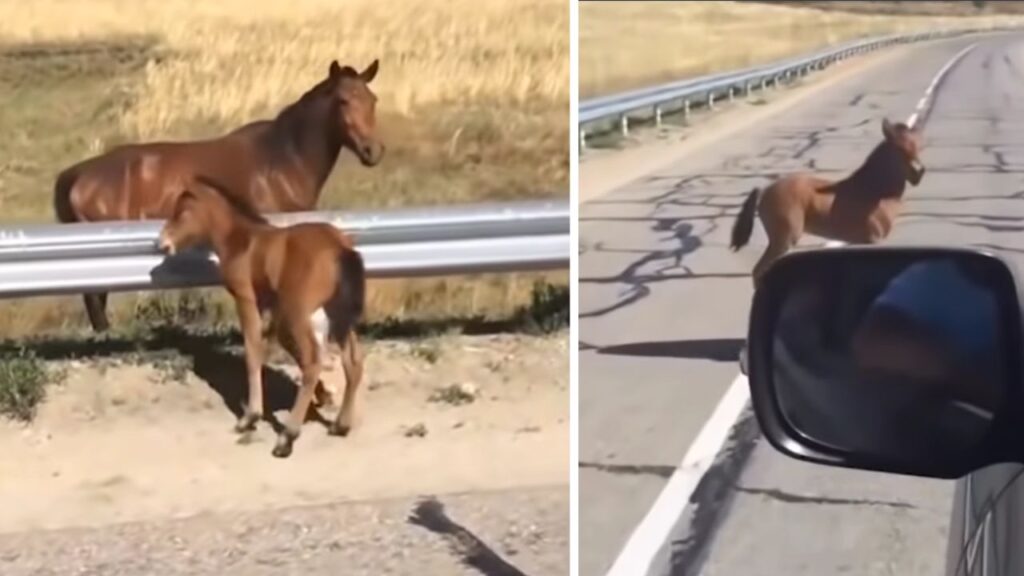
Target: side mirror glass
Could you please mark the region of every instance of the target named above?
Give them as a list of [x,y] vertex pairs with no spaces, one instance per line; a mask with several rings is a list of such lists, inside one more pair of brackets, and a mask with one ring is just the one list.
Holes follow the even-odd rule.
[[788,455],[811,461],[874,470],[953,479],[990,463],[1019,459],[1019,453],[1001,430],[1020,421],[1020,414],[1007,408],[1016,406],[1021,368],[1021,319],[1016,285],[1010,268],[998,257],[968,250],[914,248],[852,247],[793,253],[773,264],[755,298],[748,344],[752,394],[759,421],[773,445]]

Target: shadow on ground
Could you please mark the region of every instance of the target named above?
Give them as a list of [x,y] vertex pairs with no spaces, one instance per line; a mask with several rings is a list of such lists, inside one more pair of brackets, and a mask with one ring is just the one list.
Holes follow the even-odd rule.
[[700,359],[721,362],[733,362],[738,360],[739,352],[745,341],[741,339],[719,338],[717,339],[704,339],[669,341],[641,342],[592,348],[599,354],[606,355],[619,355],[643,357],[660,357],[690,359]]
[[523,572],[510,564],[473,533],[448,517],[443,504],[434,498],[426,498],[418,504],[408,519],[410,523],[424,528],[447,539],[453,554],[459,557],[465,564],[474,568],[485,576],[526,576]]

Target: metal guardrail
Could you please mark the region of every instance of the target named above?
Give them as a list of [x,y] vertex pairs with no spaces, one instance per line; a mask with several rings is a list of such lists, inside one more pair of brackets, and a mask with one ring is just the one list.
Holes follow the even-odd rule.
[[[278,226],[304,222],[328,222],[353,234],[371,277],[407,277],[557,269],[568,267],[570,255],[570,210],[568,201],[487,204],[374,212],[309,212],[271,215],[269,219]],[[221,283],[215,256],[205,250],[192,250],[167,258],[155,246],[163,221],[145,221],[44,225],[0,228],[0,298],[214,286]]]
[[717,97],[722,96],[732,100],[737,93],[749,96],[754,88],[766,89],[769,85],[778,86],[779,81],[803,76],[814,70],[819,70],[851,56],[893,45],[942,38],[946,38],[979,32],[1005,30],[1009,28],[973,28],[881,37],[851,42],[808,56],[793,58],[771,64],[730,72],[708,75],[581,101],[579,109],[579,140],[581,148],[585,148],[587,133],[584,127],[617,122],[623,135],[628,135],[631,116],[642,114],[654,117],[655,125],[661,125],[663,113],[682,111],[686,117],[690,114],[691,102],[698,101],[713,109]]

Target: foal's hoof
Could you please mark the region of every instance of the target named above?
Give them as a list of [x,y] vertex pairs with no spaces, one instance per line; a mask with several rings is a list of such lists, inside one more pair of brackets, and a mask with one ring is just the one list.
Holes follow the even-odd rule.
[[336,407],[333,397],[327,390],[322,387],[318,386],[314,393],[313,403],[316,408],[330,409]]
[[343,425],[336,422],[332,422],[328,428],[328,434],[331,436],[344,437],[348,436],[351,430],[351,425]]
[[292,453],[293,449],[293,445],[298,436],[297,434],[292,434],[285,430],[278,434],[278,436],[276,444],[272,451],[273,456],[280,458],[288,458]]
[[234,429],[236,433],[243,433],[255,431],[257,423],[261,419],[261,414],[244,414],[237,422]]
[[291,455],[293,450],[291,442],[285,443],[279,443],[272,449],[272,455],[279,458],[286,458]]

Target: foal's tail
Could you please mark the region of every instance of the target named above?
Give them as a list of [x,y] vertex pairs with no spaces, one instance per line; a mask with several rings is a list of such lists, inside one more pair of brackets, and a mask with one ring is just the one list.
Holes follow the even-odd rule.
[[332,337],[340,347],[344,347],[348,335],[350,331],[362,317],[365,304],[365,268],[363,259],[359,252],[350,247],[344,247],[341,252],[339,261],[338,282],[334,293],[327,308],[327,312],[330,322],[330,330]]
[[731,242],[730,247],[734,252],[739,250],[749,242],[752,234],[757,204],[761,190],[755,187],[750,193],[742,206],[731,233]]

